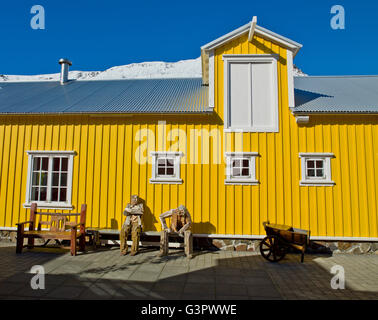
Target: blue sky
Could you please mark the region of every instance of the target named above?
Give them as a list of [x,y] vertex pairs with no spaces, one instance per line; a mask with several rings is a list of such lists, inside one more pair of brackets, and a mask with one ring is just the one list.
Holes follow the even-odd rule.
[[[34,74],[59,72],[58,58],[67,57],[73,61],[72,70],[103,70],[112,66],[145,61],[177,61],[182,59],[197,58],[200,54],[200,46],[250,21],[253,15],[257,15],[259,25],[299,42],[304,46],[295,59],[295,63],[305,72],[312,75],[378,74],[378,1],[366,0],[352,1],[332,0],[307,1],[303,0],[283,1],[268,0],[264,1],[250,0],[216,1],[210,0],[174,1],[80,0],[67,0],[63,1],[51,0],[2,0],[0,6],[0,74]],[[334,30],[330,27],[331,7],[336,4],[343,5],[346,15],[346,30]],[[34,30],[29,26],[32,15],[29,11],[33,5],[41,5],[45,8],[46,21],[45,30]]]

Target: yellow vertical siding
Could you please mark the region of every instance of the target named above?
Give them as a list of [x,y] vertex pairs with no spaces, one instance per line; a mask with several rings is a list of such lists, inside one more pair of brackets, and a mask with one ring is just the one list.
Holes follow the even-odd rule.
[[[286,50],[266,40],[255,36],[251,44],[247,40],[247,34],[216,49],[215,54],[215,110],[223,120],[223,54],[263,54],[274,53],[279,55],[278,66],[279,96],[279,133],[248,133],[250,144],[244,142],[243,151],[254,151],[259,153],[256,165],[256,176],[260,183],[258,186],[243,186],[243,224],[251,223],[249,234],[263,234],[261,222],[268,219],[280,223],[284,223],[311,230],[313,236],[330,237],[367,237],[376,238],[378,234],[377,215],[378,217],[377,176],[378,168],[377,155],[378,145],[377,141],[378,115],[334,115],[312,116],[309,124],[298,126],[288,107],[286,56]],[[336,156],[331,161],[332,178],[337,184],[333,187],[300,187],[301,171],[299,152],[332,152]],[[227,186],[225,194],[226,207],[233,209],[236,201],[240,201],[240,193],[235,192],[235,187]],[[241,220],[235,207],[235,220]],[[251,202],[250,210],[245,203]],[[226,234],[233,230],[227,229]]]
[[[145,230],[160,231],[159,214],[184,203],[192,214],[194,233],[253,235],[263,235],[262,222],[268,220],[311,230],[313,236],[328,237],[365,237],[378,238],[378,117],[374,115],[312,115],[309,124],[298,126],[288,107],[286,49],[256,36],[250,44],[244,35],[215,50],[215,111],[213,115],[182,115],[105,116],[101,118],[88,115],[56,116],[0,116],[0,227],[15,227],[15,223],[27,219],[28,212],[24,207],[28,160],[26,150],[73,150],[78,154],[74,157],[73,172],[72,203],[77,211],[82,202],[88,205],[87,226],[106,228],[120,228],[123,222],[122,211],[133,193],[139,194],[145,201],[146,209],[144,220]],[[242,141],[233,133],[223,134],[223,54],[278,54],[279,106],[279,133],[242,133]],[[149,150],[166,150],[177,144],[183,153],[181,171],[182,185],[151,184],[151,163],[138,164],[137,157],[149,156]],[[298,184],[301,179],[300,152],[332,152],[336,157],[331,160],[332,178],[337,185],[331,187],[302,187]],[[255,186],[224,185],[225,172],[224,151],[248,151],[260,153],[256,160],[256,174],[259,184]],[[161,130],[157,123],[166,120],[164,146],[159,141]],[[136,152],[143,142],[147,145],[142,154]],[[215,144],[221,148],[221,153],[211,153]],[[201,158],[209,154],[209,162],[201,164]],[[192,163],[194,159],[200,160],[197,164]]]
[[[150,136],[137,142],[135,136],[141,128],[157,132],[155,122],[143,123],[142,118],[100,119],[87,116],[63,117],[47,117],[42,125],[37,117],[15,117],[2,118],[0,126],[1,174],[0,197],[1,221],[2,227],[14,227],[16,222],[27,219],[27,212],[24,208],[27,168],[27,150],[74,150],[78,154],[74,157],[72,202],[76,209],[83,202],[88,203],[88,225],[106,228],[119,228],[122,223],[122,210],[133,192],[145,199],[148,210],[144,220],[146,230],[160,230],[158,214],[181,203],[186,204],[193,216],[195,233],[239,234],[250,235],[264,234],[260,223],[267,219],[309,229],[317,236],[340,237],[377,237],[377,147],[378,125],[364,116],[338,116],[334,123],[327,125],[317,125],[324,117],[313,116],[311,124],[297,129],[294,119],[282,126],[278,134],[263,133],[243,134],[243,151],[258,151],[256,168],[259,186],[224,186],[225,164],[183,164],[181,175],[184,183],[180,185],[168,185],[150,184],[151,164],[138,164],[135,159],[135,152],[140,143],[153,140]],[[336,158],[332,160],[332,178],[337,184],[333,187],[299,187],[300,165],[298,152],[334,152]],[[200,138],[190,137],[191,129],[208,129],[219,126],[212,124],[201,125],[210,121],[208,116],[200,117],[188,125],[172,116],[172,128],[183,130],[177,136],[176,143],[186,133],[188,140],[187,155],[190,159],[190,139],[196,139],[196,147],[201,147]],[[229,149],[236,146],[233,138],[229,143]],[[279,119],[290,117],[284,113]],[[214,156],[210,152],[210,163]],[[321,144],[315,141],[322,138]]]

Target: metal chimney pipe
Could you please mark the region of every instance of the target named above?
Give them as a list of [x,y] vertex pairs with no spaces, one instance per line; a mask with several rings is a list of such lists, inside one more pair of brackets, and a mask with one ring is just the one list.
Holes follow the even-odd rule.
[[60,82],[62,85],[68,82],[69,65],[70,67],[72,64],[72,62],[67,59],[63,59],[63,58],[59,60],[59,64],[61,65]]

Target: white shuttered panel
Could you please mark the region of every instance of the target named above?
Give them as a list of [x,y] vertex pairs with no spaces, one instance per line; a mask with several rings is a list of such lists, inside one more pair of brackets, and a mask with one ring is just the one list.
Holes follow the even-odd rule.
[[227,130],[240,130],[254,132],[278,132],[278,97],[277,74],[277,64],[274,58],[265,56],[259,57],[245,57],[229,58],[231,55],[225,59],[225,71],[226,75],[225,82],[225,105]]
[[241,63],[231,63],[230,66],[230,103],[233,107],[230,110],[230,120],[229,124],[233,127],[243,128],[244,127],[249,127],[251,124],[251,94],[250,87],[251,83],[250,78],[251,77],[250,66],[249,64]]

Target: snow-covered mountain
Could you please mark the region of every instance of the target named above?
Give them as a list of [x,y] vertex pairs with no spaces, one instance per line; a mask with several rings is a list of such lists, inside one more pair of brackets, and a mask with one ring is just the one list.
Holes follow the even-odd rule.
[[307,76],[309,75],[305,73],[299,68],[295,65],[293,65],[294,76],[303,77],[303,76]]
[[[182,78],[201,77],[201,59],[200,57],[196,59],[183,60],[176,62],[144,62],[112,67],[104,71],[69,71],[69,79],[84,80],[96,80],[125,79],[160,78]],[[60,73],[55,73],[53,74],[29,75],[0,75],[0,82],[8,81],[12,82],[29,81],[59,81]],[[294,76],[307,76],[301,70],[294,66]]]

